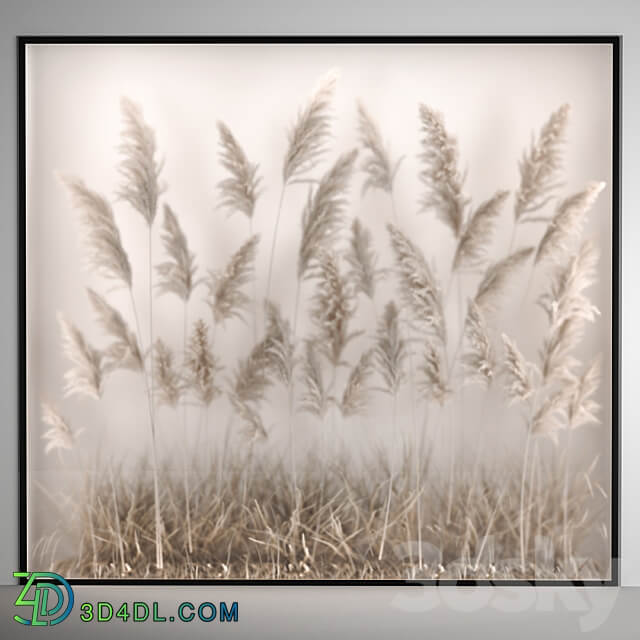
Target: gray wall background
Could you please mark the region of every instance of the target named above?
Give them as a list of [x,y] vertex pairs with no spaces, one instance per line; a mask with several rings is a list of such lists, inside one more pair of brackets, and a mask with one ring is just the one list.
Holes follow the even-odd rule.
[[[640,586],[640,514],[635,497],[640,489],[640,468],[633,460],[640,447],[640,432],[636,425],[640,416],[640,405],[633,401],[634,371],[640,357],[640,334],[634,329],[640,318],[640,291],[632,286],[634,273],[640,268],[640,254],[637,250],[640,228],[635,211],[640,208],[640,183],[635,176],[640,159],[640,97],[637,86],[640,75],[640,5],[632,0],[610,0],[511,2],[497,0],[444,2],[431,0],[353,1],[326,0],[321,3],[292,0],[276,2],[192,0],[180,3],[169,0],[112,0],[106,3],[93,0],[3,0],[0,6],[0,200],[0,290],[5,308],[0,335],[0,409],[5,431],[0,452],[0,541],[0,580],[9,582],[18,560],[17,381],[16,244],[17,177],[16,154],[16,36],[20,34],[112,34],[485,34],[623,34],[623,168],[622,313],[624,353],[622,359],[622,444],[622,584]],[[340,589],[320,595],[316,589],[301,592],[275,592],[283,606],[331,618],[327,632],[340,630],[354,636],[354,617],[347,627],[336,627],[334,614],[366,615],[374,604],[365,591]],[[454,601],[461,603],[470,596],[464,592],[451,592],[437,617],[431,616],[428,607],[419,608],[420,615],[412,616],[414,634],[441,636],[447,622],[455,621],[459,632],[462,620],[489,629],[487,618],[459,617]],[[523,624],[522,616],[505,617],[499,608],[483,608],[504,633],[527,630],[535,634],[589,631],[575,621],[567,628]],[[388,606],[376,608],[389,624],[379,625],[370,617],[368,626],[386,634],[401,623],[403,612],[391,603],[399,594],[376,591]],[[225,589],[215,597],[238,599],[248,591]],[[576,593],[574,610],[591,606],[583,595]],[[137,590],[128,599],[152,599],[150,591]],[[253,591],[250,600],[257,603],[267,591]],[[102,591],[91,593],[93,599],[114,597]],[[521,611],[536,612],[535,605],[523,603]],[[266,627],[258,614],[255,629]],[[631,637],[631,627],[628,634],[614,632],[614,637]],[[234,635],[242,636],[242,625],[236,625]],[[155,627],[141,624],[140,630],[155,631]],[[518,627],[504,623],[520,618]],[[270,609],[259,606],[265,617]],[[353,606],[344,607],[347,597]],[[597,608],[607,607],[603,599]],[[560,603],[559,610],[569,609]]]

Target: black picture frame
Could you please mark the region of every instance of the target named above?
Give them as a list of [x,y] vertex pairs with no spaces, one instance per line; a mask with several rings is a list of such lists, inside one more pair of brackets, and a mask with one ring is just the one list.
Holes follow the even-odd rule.
[[27,401],[26,338],[26,175],[26,50],[29,45],[40,44],[335,44],[607,44],[612,46],[612,248],[611,272],[612,276],[611,340],[612,347],[611,468],[611,553],[610,578],[606,580],[346,580],[266,580],[210,579],[203,580],[113,579],[68,578],[71,585],[190,586],[224,585],[241,586],[483,586],[587,587],[620,586],[620,524],[621,464],[620,403],[620,342],[621,258],[620,254],[621,212],[621,90],[622,35],[488,36],[443,36],[409,35],[398,36],[372,35],[280,35],[185,36],[181,35],[73,36],[17,36],[18,83],[17,120],[18,203],[18,262],[17,266],[18,280],[18,407],[19,411],[18,434],[19,483],[19,571],[27,572]]

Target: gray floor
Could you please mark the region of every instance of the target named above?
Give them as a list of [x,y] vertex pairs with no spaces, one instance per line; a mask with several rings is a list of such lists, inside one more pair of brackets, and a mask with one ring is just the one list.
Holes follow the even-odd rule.
[[[275,638],[390,638],[454,638],[531,639],[611,638],[617,640],[638,639],[637,607],[640,602],[640,588],[607,589],[533,588],[389,588],[376,586],[346,589],[339,587],[243,587],[182,587],[76,587],[74,609],[64,622],[47,630],[47,637],[84,638],[126,637],[131,638],[176,638],[186,633],[191,637]],[[81,603],[111,601],[115,610],[124,600],[130,604],[134,601],[158,602],[158,613],[169,618],[184,600],[197,605],[201,602],[238,602],[238,623],[200,622],[137,623],[117,621],[82,623],[79,618]],[[0,638],[26,637],[32,630],[13,621],[13,615],[19,611],[12,605],[18,593],[18,587],[0,587]]]

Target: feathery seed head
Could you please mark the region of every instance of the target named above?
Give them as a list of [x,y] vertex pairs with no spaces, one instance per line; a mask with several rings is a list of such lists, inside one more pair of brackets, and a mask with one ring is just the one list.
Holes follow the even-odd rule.
[[152,227],[157,211],[158,200],[163,190],[158,180],[161,169],[161,163],[156,160],[156,147],[155,132],[145,121],[140,107],[126,97],[120,101],[124,127],[122,133],[122,142],[119,148],[123,156],[120,166],[120,172],[124,180],[118,192],[119,197],[130,204],[137,211],[142,215],[148,225]]
[[362,187],[363,197],[369,189],[379,189],[388,193],[392,192],[394,179],[402,159],[401,157],[392,167],[391,160],[383,142],[381,133],[377,125],[362,103],[358,101],[358,129],[360,142],[366,153],[361,168],[367,176]]
[[340,271],[337,259],[334,254],[327,252],[321,252],[313,268],[313,275],[317,280],[316,289],[313,299],[312,315],[319,333],[320,346],[329,361],[335,366],[339,366],[342,362],[342,355],[346,346],[357,334],[349,332],[349,323],[355,311],[354,294],[353,289]]
[[255,345],[247,357],[240,360],[234,374],[232,389],[232,399],[239,404],[246,405],[250,404],[257,405],[263,400],[267,388],[274,382],[270,376],[271,357],[268,350],[268,339],[264,338]]
[[317,341],[313,340],[307,340],[305,344],[305,352],[301,369],[301,380],[304,385],[304,389],[301,395],[299,406],[301,411],[309,413],[320,419],[323,419],[329,407],[329,400],[328,391],[325,387],[322,372],[322,368],[319,356],[319,349]]
[[98,322],[107,335],[114,339],[104,352],[106,357],[105,372],[120,368],[142,371],[144,370],[143,357],[136,336],[130,329],[121,314],[100,295],[89,287],[87,291],[92,306],[98,318]]
[[423,378],[419,380],[419,387],[424,397],[428,400],[435,400],[442,406],[452,390],[448,385],[444,373],[442,353],[435,349],[433,345],[428,344],[423,354],[423,358],[418,367],[418,371],[422,373]]
[[384,313],[378,324],[374,355],[378,370],[384,382],[384,390],[394,396],[398,391],[405,377],[404,364],[407,353],[406,342],[402,337],[400,327],[400,319],[398,309],[394,302],[390,300],[385,307]]
[[259,165],[250,163],[244,151],[227,126],[222,122],[217,123],[220,139],[220,161],[230,175],[218,183],[218,189],[222,199],[221,205],[232,213],[238,210],[250,219],[253,217],[257,199],[260,194],[258,189],[262,178],[257,175]]
[[251,438],[263,437],[267,436],[258,408],[265,396],[267,389],[273,384],[272,369],[272,355],[269,350],[269,338],[265,337],[253,347],[247,358],[240,360],[233,375],[232,386],[229,396],[232,403],[238,414],[242,418],[244,426]]
[[232,317],[241,318],[244,310],[249,302],[249,298],[242,289],[254,276],[254,265],[260,234],[255,234],[244,243],[232,256],[223,271],[210,273],[207,283],[209,294],[207,302],[211,309],[215,324],[223,324]]
[[540,296],[539,303],[546,313],[551,328],[556,327],[569,317],[577,317],[587,321],[593,321],[599,311],[584,294],[584,290],[596,282],[596,269],[600,253],[598,249],[591,241],[587,240],[581,246],[577,253],[570,256],[564,265],[557,266],[551,280],[548,290]]
[[85,230],[89,264],[100,274],[107,278],[121,282],[125,287],[130,287],[132,282],[132,274],[129,259],[122,245],[120,233],[115,221],[111,206],[103,196],[87,188],[82,180],[75,178],[62,178],[63,183],[69,191],[73,206],[81,211],[82,221]]
[[458,242],[453,262],[453,269],[457,270],[464,267],[471,268],[478,268],[486,259],[488,246],[496,223],[509,192],[505,191],[498,191],[491,198],[480,205],[471,216],[464,228]]
[[362,293],[373,300],[375,293],[376,279],[385,271],[376,267],[377,256],[372,246],[372,236],[370,231],[361,224],[359,218],[354,218],[351,229],[350,246],[344,257],[351,268],[349,275],[355,285],[356,291]]
[[155,345],[154,374],[154,380],[157,385],[158,400],[159,404],[175,408],[180,400],[182,391],[182,381],[179,373],[175,370],[173,362],[174,358],[172,351],[161,339],[157,339]]
[[486,271],[485,274],[478,287],[474,301],[483,314],[486,314],[495,311],[498,300],[504,295],[508,288],[512,283],[512,279],[514,275],[526,262],[535,250],[531,247],[526,247],[518,250],[501,260],[489,266]]
[[592,182],[583,190],[566,198],[558,204],[555,214],[551,220],[538,246],[535,259],[536,263],[546,259],[562,259],[571,248],[569,244],[570,240],[580,236],[582,232],[587,213],[592,207],[600,193],[606,185],[604,182]]
[[194,324],[187,348],[185,361],[186,385],[200,403],[205,406],[209,406],[214,399],[223,391],[216,383],[216,377],[221,367],[212,351],[207,324],[202,319],[198,319]]
[[196,270],[195,257],[189,250],[186,238],[178,222],[176,215],[169,206],[165,204],[164,209],[165,216],[163,226],[162,242],[170,259],[156,266],[159,277],[157,285],[161,293],[173,293],[186,303],[189,299],[195,285],[194,279]]
[[488,388],[493,380],[496,368],[496,359],[486,323],[481,311],[476,303],[470,300],[465,325],[465,336],[467,340],[468,348],[461,359],[471,382],[477,382]]
[[286,386],[290,385],[293,375],[293,371],[295,363],[294,358],[294,345],[292,341],[291,329],[289,322],[282,317],[279,307],[274,303],[268,300],[265,303],[267,326],[266,332],[267,338],[267,350],[270,360],[270,367],[280,381]]
[[330,107],[339,75],[336,70],[331,70],[320,79],[306,105],[298,114],[296,121],[289,133],[288,138],[289,143],[283,166],[283,181],[285,185],[293,180],[298,180],[315,168],[327,150],[327,145],[331,132],[331,118]]
[[368,380],[372,372],[372,358],[373,350],[368,350],[363,352],[358,361],[351,370],[342,397],[340,404],[340,409],[343,416],[347,417],[364,414],[366,410],[369,395]]
[[542,128],[537,139],[533,139],[530,147],[524,154],[520,164],[520,185],[516,194],[515,215],[516,221],[525,220],[528,216],[544,207],[554,196],[560,186],[559,175],[563,165],[562,148],[570,110],[569,104],[565,104],[552,114]]
[[549,394],[540,405],[533,416],[530,422],[529,429],[533,435],[545,435],[551,438],[557,444],[557,436],[556,432],[560,429],[566,427],[566,413],[567,389],[563,388]]
[[298,263],[298,277],[303,278],[306,274],[310,264],[322,250],[326,250],[335,245],[335,241],[344,224],[345,211],[347,204],[346,193],[353,170],[354,164],[357,154],[357,149],[340,156],[332,167],[324,175],[320,180],[313,194],[309,193],[302,218],[302,235],[299,252]]
[[102,393],[103,371],[103,356],[102,352],[88,344],[80,330],[74,325],[66,320],[60,313],[58,319],[62,336],[63,353],[70,360],[73,365],[65,374],[65,395],[82,394],[99,399]]
[[73,431],[66,420],[62,417],[54,407],[46,403],[42,403],[42,421],[51,427],[42,435],[42,439],[46,441],[45,450],[45,455],[56,449],[65,449],[70,450],[74,447],[77,436],[84,430],[80,429]]
[[389,233],[399,279],[401,296],[411,315],[412,323],[419,331],[437,337],[443,349],[446,344],[446,328],[444,316],[441,291],[433,273],[420,249],[395,226],[388,223],[387,228]]
[[533,394],[535,387],[533,376],[534,365],[526,361],[524,357],[515,344],[507,335],[502,334],[502,338],[505,351],[504,371],[507,379],[507,385],[506,390],[511,403],[525,401]]
[[539,303],[546,312],[549,320],[549,328],[542,345],[541,353],[543,376],[545,381],[556,379],[565,382],[573,379],[572,369],[579,363],[570,353],[578,346],[584,334],[585,323],[594,321],[599,311],[584,294],[584,290],[593,284],[596,278],[596,267],[600,251],[589,241],[585,241],[577,253],[569,257],[565,265],[558,266],[547,291],[539,298]]
[[458,147],[456,138],[446,131],[442,114],[423,104],[419,104],[419,114],[423,138],[421,139],[422,151],[419,157],[424,166],[420,174],[420,179],[426,190],[421,202],[422,211],[435,210],[437,215],[453,232],[456,239],[460,236],[464,221],[464,211],[469,199],[463,194],[464,175],[458,170]]
[[577,428],[592,423],[599,423],[597,413],[601,406],[593,399],[593,395],[597,392],[601,381],[601,360],[598,356],[586,369],[583,374],[574,381],[571,391],[567,410],[568,424],[569,428]]

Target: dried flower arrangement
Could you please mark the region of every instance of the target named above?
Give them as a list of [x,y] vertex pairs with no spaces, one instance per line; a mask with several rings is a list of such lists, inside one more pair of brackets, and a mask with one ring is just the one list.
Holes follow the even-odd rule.
[[[585,220],[605,185],[594,183],[560,200],[568,105],[552,113],[521,158],[511,223],[502,219],[511,193],[502,189],[475,207],[466,191],[457,140],[446,128],[443,115],[427,104],[419,104],[421,212],[427,226],[444,224],[455,242],[448,273],[443,283],[416,238],[409,235],[396,202],[396,177],[409,163],[391,156],[379,126],[361,101],[355,109],[359,147],[326,162],[332,147],[332,103],[340,75],[333,70],[321,78],[290,128],[268,260],[266,291],[256,290],[255,273],[261,239],[253,227],[263,192],[260,164],[250,160],[228,125],[218,121],[220,180],[216,183],[220,209],[247,217],[248,237],[223,265],[214,257],[193,255],[178,213],[165,200],[155,135],[138,105],[123,99],[119,202],[140,214],[148,227],[148,291],[143,301],[134,297],[132,269],[110,201],[75,177],[61,180],[82,220],[90,270],[129,293],[129,309],[115,307],[106,295],[88,288],[89,300],[106,341],[101,347],[90,344],[80,329],[60,313],[61,345],[70,365],[64,377],[64,396],[83,395],[99,403],[110,378],[125,371],[143,377],[146,396],[151,477],[128,478],[110,463],[97,467],[81,492],[76,520],[82,525],[78,555],[65,559],[50,556],[50,564],[73,577],[393,579],[470,578],[510,579],[603,577],[608,570],[592,560],[577,564],[575,547],[595,523],[607,527],[587,507],[599,490],[606,503],[606,492],[591,479],[594,466],[575,472],[569,458],[571,439],[559,436],[598,421],[599,357],[585,365],[576,357],[588,323],[596,321],[599,312],[586,295],[597,276],[598,247],[582,238]],[[522,408],[523,461],[513,470],[490,473],[478,453],[472,470],[455,457],[456,406],[466,385],[475,385],[507,407]],[[545,269],[548,286],[536,300],[548,319],[536,361],[529,360],[497,318],[522,275],[530,274],[525,303],[536,271]],[[293,313],[289,317],[273,299],[273,271],[287,193],[297,183],[309,190],[301,216]],[[340,434],[349,421],[367,416],[374,397],[387,398],[391,446],[358,472],[350,466]],[[390,201],[386,238],[376,238],[364,220],[350,215],[350,186],[363,175],[361,197],[378,189]],[[43,404],[45,452],[59,452],[61,465],[82,443],[81,432],[51,404]],[[184,437],[182,478],[165,470],[158,454],[158,414],[162,406],[180,423]],[[167,293],[179,298],[183,340],[177,347],[155,335],[153,298]],[[232,408],[226,439],[187,448],[195,405],[206,428],[224,399]],[[251,319],[252,347],[235,362],[223,362],[216,344],[229,325]],[[452,438],[448,478],[431,471],[434,451],[424,435],[442,426]],[[446,320],[452,289],[463,273],[474,277],[475,293],[457,306],[462,321],[457,328]],[[307,414],[317,426],[320,445],[302,455],[297,445],[300,416]],[[265,409],[279,386],[288,395],[284,424],[266,422]],[[261,454],[261,446],[283,428],[289,451],[275,458]],[[492,245],[497,225],[511,224],[511,241],[503,256]],[[519,247],[516,236],[526,223],[542,230],[539,241]],[[358,325],[358,310],[367,304],[376,316],[373,333]],[[189,318],[190,303],[198,295],[206,301],[212,316]],[[535,544],[541,537],[551,541],[551,562],[541,566]],[[156,219],[162,206],[161,263],[154,258]],[[554,441],[553,460],[543,461],[537,443],[541,437]],[[144,345],[137,306],[146,305],[150,324]],[[380,282],[393,281],[397,299],[380,300]],[[242,431],[246,447],[232,451],[228,430]],[[299,314],[309,313],[312,332],[299,336]],[[408,413],[398,414],[398,397],[405,389],[410,399]],[[394,260],[381,266],[380,244],[386,243]],[[213,263],[206,276],[197,276],[200,264]],[[407,422],[413,437],[405,441],[401,421]],[[303,309],[302,288],[310,295],[310,307]],[[363,450],[374,448],[363,434]]]

